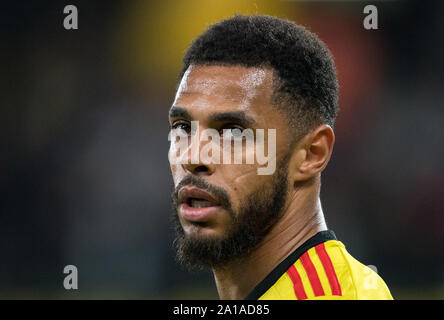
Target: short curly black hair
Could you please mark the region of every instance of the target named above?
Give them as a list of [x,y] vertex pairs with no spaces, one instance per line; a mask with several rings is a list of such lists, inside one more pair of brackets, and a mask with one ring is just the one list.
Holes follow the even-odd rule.
[[190,65],[239,65],[247,67],[271,67],[274,72],[274,102],[285,111],[289,117],[291,125],[305,132],[322,123],[326,123],[333,127],[338,110],[338,85],[336,69],[331,53],[323,42],[314,34],[305,28],[290,21],[266,15],[237,15],[212,25],[192,42],[183,59],[183,66],[179,76],[180,80]]

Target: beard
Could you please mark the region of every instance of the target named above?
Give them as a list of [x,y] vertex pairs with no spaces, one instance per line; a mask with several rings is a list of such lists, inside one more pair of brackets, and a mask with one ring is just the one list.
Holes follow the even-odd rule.
[[[260,186],[241,202],[238,212],[234,211],[227,192],[222,188],[208,184],[203,178],[193,175],[186,176],[178,185],[172,195],[174,213],[172,218],[175,234],[176,259],[190,270],[199,270],[206,267],[215,268],[220,268],[228,263],[249,255],[267,234],[280,218],[287,198],[288,184],[287,171],[289,157],[285,156],[278,164],[277,168],[270,181]],[[204,237],[197,234],[186,235],[178,217],[178,190],[185,185],[192,185],[209,192],[219,200],[220,206],[230,214],[231,222],[226,229],[223,237]]]

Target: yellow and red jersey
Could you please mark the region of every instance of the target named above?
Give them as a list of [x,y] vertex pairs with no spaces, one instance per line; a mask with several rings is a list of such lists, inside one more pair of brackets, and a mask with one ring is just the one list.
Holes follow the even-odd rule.
[[348,300],[363,299],[367,300],[374,299],[393,299],[387,286],[381,277],[374,271],[351,256],[347,251],[343,243],[338,241],[333,231],[327,230],[318,233],[307,241],[291,254],[282,262],[262,281],[256,287],[245,299],[276,300]]

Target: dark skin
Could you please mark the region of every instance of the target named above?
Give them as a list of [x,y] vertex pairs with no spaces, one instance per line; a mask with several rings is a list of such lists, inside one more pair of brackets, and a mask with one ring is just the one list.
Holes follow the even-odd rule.
[[[244,129],[276,129],[276,162],[287,154],[292,146],[288,169],[289,193],[280,219],[250,255],[213,269],[217,289],[221,299],[243,299],[276,266],[305,241],[320,231],[327,230],[319,197],[320,187],[320,175],[330,159],[335,139],[334,133],[331,127],[325,124],[319,125],[307,134],[296,143],[292,143],[293,133],[284,114],[278,112],[272,102],[273,88],[273,70],[268,68],[247,68],[240,66],[191,66],[184,75],[170,113],[170,126],[184,126],[192,120],[199,121],[199,130],[213,128],[218,130],[235,128]],[[188,174],[201,176],[210,184],[223,188],[228,194],[234,209],[238,209],[242,199],[268,182],[271,175],[257,175],[258,164],[214,164],[201,162],[197,164],[182,164],[170,165],[175,186]],[[201,237],[222,237],[231,220],[229,213],[222,208],[204,224],[198,224],[186,220],[179,213],[179,218],[186,235],[193,235],[197,234]]]

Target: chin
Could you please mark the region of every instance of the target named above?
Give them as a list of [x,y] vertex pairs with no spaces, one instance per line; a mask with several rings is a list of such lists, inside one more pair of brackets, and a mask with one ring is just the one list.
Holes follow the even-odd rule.
[[221,239],[224,233],[220,230],[207,224],[187,223],[186,224],[183,228],[186,237],[191,238],[198,238],[202,240],[207,239]]

